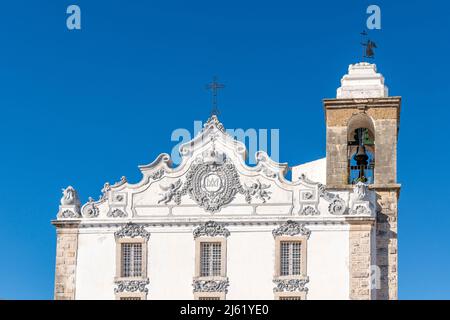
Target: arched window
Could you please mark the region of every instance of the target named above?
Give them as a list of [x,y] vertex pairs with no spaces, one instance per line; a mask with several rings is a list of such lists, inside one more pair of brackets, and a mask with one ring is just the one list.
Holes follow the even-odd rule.
[[348,127],[348,170],[349,184],[355,184],[359,182],[370,184],[374,183],[375,155],[375,140],[373,124],[370,118],[364,114],[355,115],[349,122]]

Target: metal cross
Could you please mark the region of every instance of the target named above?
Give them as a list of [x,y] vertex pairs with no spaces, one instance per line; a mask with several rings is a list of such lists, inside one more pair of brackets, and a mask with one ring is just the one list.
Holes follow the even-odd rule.
[[219,112],[217,100],[217,94],[218,90],[223,88],[226,87],[222,84],[218,83],[217,78],[218,77],[213,77],[213,81],[205,87],[209,90],[211,90],[212,94],[212,105],[211,116],[214,115],[218,116],[220,112]]

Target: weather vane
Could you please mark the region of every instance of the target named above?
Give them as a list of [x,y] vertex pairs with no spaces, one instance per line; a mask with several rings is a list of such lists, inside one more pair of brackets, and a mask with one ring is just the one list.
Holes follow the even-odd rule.
[[377,46],[376,43],[371,40],[365,37],[368,37],[368,32],[367,34],[366,30],[362,30],[364,31],[360,33],[363,38],[363,42],[361,44],[363,47],[363,56],[362,60],[364,61],[364,58],[374,59],[375,55],[374,49],[378,47]]
[[219,89],[223,89],[225,86],[222,84],[218,83],[216,75],[214,78],[213,76],[213,81],[205,87],[209,90],[211,90],[212,94],[212,105],[211,116],[214,115],[218,116],[220,112],[219,112],[217,100],[217,94]]

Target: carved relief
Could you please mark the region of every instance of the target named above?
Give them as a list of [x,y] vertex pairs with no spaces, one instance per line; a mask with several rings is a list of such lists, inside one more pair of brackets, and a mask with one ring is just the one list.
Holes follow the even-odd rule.
[[251,203],[253,197],[258,198],[256,199],[261,199],[263,203],[266,203],[266,200],[269,200],[271,192],[266,190],[271,187],[269,186],[271,185],[264,184],[257,180],[258,181],[254,183],[249,186],[245,185],[244,188],[245,200],[246,198],[247,203]]
[[194,239],[195,239],[202,236],[214,237],[219,236],[228,237],[230,234],[229,230],[224,227],[221,225],[213,221],[208,221],[203,225],[196,228],[193,232]]
[[116,281],[115,283],[117,287],[114,290],[115,294],[120,293],[126,292],[130,293],[139,292],[144,293],[148,293],[148,289],[147,286],[149,283],[149,279],[145,279],[143,280],[126,280]]
[[308,205],[303,207],[300,213],[300,215],[319,215],[318,209],[317,211],[313,206]]
[[229,282],[228,278],[224,280],[193,280],[193,291],[194,293],[201,292],[203,293],[208,292],[221,292],[228,293]]
[[308,229],[302,224],[300,224],[294,221],[289,220],[285,223],[276,229],[273,230],[272,233],[274,237],[287,235],[290,236],[303,235],[307,237],[308,238],[310,237],[311,231]]
[[93,218],[98,217],[99,213],[99,210],[96,205],[93,199],[90,197],[88,202],[84,208],[83,211],[83,216],[87,218]]
[[305,285],[309,282],[309,278],[307,276],[306,278],[300,279],[277,279],[273,280],[276,286],[273,290],[275,293],[280,292],[307,292],[308,290]]
[[114,233],[116,239],[119,238],[131,238],[140,237],[144,238],[148,240],[150,237],[150,232],[146,231],[144,226],[142,225],[134,224],[130,222]]
[[60,202],[62,206],[80,206],[80,201],[78,195],[76,191],[72,186],[68,186],[66,189],[62,189],[63,195]]
[[158,199],[158,204],[162,202],[165,204],[169,203],[176,194],[179,189],[181,188],[182,184],[181,180],[178,180],[174,183],[172,183],[166,186],[160,185],[161,190],[165,191],[164,192],[159,194],[163,197],[159,200]]
[[110,210],[107,215],[108,217],[117,218],[127,217],[127,214],[123,211],[117,208]]

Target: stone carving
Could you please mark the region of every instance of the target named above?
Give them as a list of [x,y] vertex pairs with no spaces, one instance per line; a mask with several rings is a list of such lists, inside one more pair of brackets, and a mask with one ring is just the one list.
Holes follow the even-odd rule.
[[79,218],[80,216],[80,214],[79,213],[74,211],[74,210],[67,209],[63,211],[57,216],[60,218]]
[[223,125],[218,119],[216,115],[212,115],[207,121],[204,125],[204,128],[206,128],[212,125],[213,125],[219,129],[222,133],[226,133],[226,131]]
[[127,217],[127,214],[123,211],[117,208],[116,208],[108,212],[107,216],[109,217],[116,218]]
[[89,218],[93,218],[98,217],[99,213],[99,210],[96,205],[93,199],[90,197],[87,205],[84,207],[83,212],[83,216]]
[[157,180],[163,177],[164,175],[164,171],[165,173],[164,169],[161,169],[155,172],[150,175],[150,178],[154,180]]
[[149,279],[146,279],[142,280],[126,280],[116,281],[115,283],[117,287],[114,290],[115,293],[132,292],[130,293],[139,292],[144,293],[148,293],[148,289],[147,286],[149,283]]
[[346,209],[345,201],[337,196],[336,197],[330,204],[328,208],[329,213],[335,215],[341,215],[345,214]]
[[182,184],[181,180],[178,180],[174,183],[172,183],[167,186],[160,185],[161,190],[165,191],[164,192],[159,194],[163,197],[158,201],[158,204],[162,202],[165,204],[169,203],[176,194],[177,191],[181,188]]
[[194,279],[193,284],[193,291],[194,293],[199,292],[221,292],[228,293],[229,281],[228,279],[222,280],[200,280]]
[[309,192],[304,192],[303,195],[303,200],[310,200],[314,197],[313,193],[308,191]]
[[80,201],[78,195],[76,191],[72,186],[68,186],[66,189],[62,189],[63,195],[60,202],[62,206],[80,206]]
[[269,200],[271,192],[266,190],[266,189],[270,188],[270,185],[267,185],[262,183],[258,180],[254,183],[249,186],[245,185],[244,190],[245,198],[247,202],[247,203],[251,203],[253,197],[258,198],[256,199],[261,199],[263,203],[266,203],[266,200]]
[[352,211],[351,209],[351,214],[354,215],[369,215],[370,213],[370,212],[366,206],[361,205],[357,205]]
[[132,238],[141,237],[146,239],[147,241],[150,237],[150,232],[146,231],[144,226],[142,225],[134,224],[130,222],[114,233],[116,239],[119,238]]
[[193,232],[194,239],[195,239],[202,236],[214,237],[219,236],[228,237],[230,234],[229,230],[224,227],[221,225],[213,221],[208,221],[203,225],[196,228]]
[[368,189],[368,185],[360,181],[354,187],[354,192],[355,200],[360,201],[365,199]]
[[287,235],[290,236],[303,235],[307,237],[308,238],[310,237],[311,231],[308,229],[302,224],[300,224],[294,221],[289,220],[285,223],[276,229],[273,230],[272,233],[274,237]]
[[308,290],[309,289],[304,286],[310,281],[308,277],[301,279],[277,279],[273,280],[276,286],[273,290],[275,292],[307,292]]
[[319,214],[318,210],[316,210],[313,206],[309,206],[310,205],[303,207],[303,208],[300,213],[302,215],[317,215]]
[[319,196],[330,202],[328,209],[329,213],[335,215],[342,215],[346,213],[347,207],[345,201],[339,197],[339,195],[334,194],[327,191],[325,186],[321,184],[319,184]]
[[265,168],[264,167],[263,172],[267,177],[271,178],[275,178],[277,177],[277,173],[267,168]]

